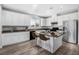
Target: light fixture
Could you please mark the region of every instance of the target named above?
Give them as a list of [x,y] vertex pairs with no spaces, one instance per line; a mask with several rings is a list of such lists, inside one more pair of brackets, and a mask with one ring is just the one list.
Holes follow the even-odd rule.
[[54,8],[52,7],[48,8],[51,10]]
[[38,5],[36,4],[34,4],[33,7],[34,11],[36,9]]
[[51,15],[53,10],[53,7],[49,7],[49,8],[46,12],[46,13]]

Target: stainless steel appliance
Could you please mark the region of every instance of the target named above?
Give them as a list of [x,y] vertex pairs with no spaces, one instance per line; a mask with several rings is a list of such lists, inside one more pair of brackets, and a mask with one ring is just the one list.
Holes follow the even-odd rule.
[[64,35],[63,40],[67,42],[74,43],[78,44],[78,20],[66,20],[68,21],[63,21],[63,26],[64,28],[63,29],[65,34]]

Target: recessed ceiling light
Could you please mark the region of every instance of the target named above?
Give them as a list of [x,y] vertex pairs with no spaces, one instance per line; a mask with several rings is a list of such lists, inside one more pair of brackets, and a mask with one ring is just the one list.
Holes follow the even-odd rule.
[[51,9],[53,9],[53,7],[48,8]]
[[36,4],[34,4],[33,7],[33,9],[36,9],[38,5]]

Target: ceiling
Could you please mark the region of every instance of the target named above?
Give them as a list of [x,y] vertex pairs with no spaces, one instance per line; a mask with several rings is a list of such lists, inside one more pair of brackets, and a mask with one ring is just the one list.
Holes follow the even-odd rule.
[[7,8],[10,8],[16,10],[22,11],[26,13],[38,15],[43,16],[49,16],[56,15],[58,13],[65,12],[78,9],[79,8],[79,4],[4,4],[3,6]]

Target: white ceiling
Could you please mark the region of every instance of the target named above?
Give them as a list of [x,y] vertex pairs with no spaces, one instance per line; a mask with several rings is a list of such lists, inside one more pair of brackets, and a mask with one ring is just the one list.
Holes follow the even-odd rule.
[[77,9],[79,8],[79,4],[36,4],[38,5],[34,4],[5,4],[2,6],[16,10],[22,11],[26,13],[28,12],[28,13],[42,16],[49,16],[54,15],[61,12],[65,12]]

